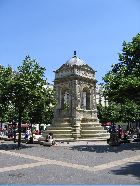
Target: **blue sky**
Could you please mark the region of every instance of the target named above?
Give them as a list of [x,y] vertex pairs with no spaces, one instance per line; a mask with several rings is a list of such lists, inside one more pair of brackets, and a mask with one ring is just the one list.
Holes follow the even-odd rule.
[[87,64],[97,71],[96,76],[98,83],[102,82],[102,77],[110,70],[111,65],[118,62],[118,54],[122,49],[122,43],[124,40],[128,42],[140,31],[140,0],[0,0],[0,64],[7,66],[9,63],[14,69],[21,64],[26,55],[30,55],[30,57],[37,60],[41,66],[46,67],[46,76],[50,84],[54,79],[54,75],[53,71],[57,69],[69,59],[73,56],[73,51],[77,50],[77,56],[84,60]]

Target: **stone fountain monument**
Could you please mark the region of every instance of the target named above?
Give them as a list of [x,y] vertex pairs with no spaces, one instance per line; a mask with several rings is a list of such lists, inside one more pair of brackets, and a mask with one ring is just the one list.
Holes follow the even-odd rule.
[[53,122],[51,126],[47,128],[43,135],[44,135],[50,132],[54,133],[54,138],[59,141],[64,140],[62,141],[85,140],[100,140],[107,139],[108,135],[99,122],[97,117],[96,94],[96,86],[95,71],[76,55],[76,51],[74,51],[74,56],[70,59],[58,69],[55,72],[54,88],[56,93],[57,105],[55,109],[54,117]]

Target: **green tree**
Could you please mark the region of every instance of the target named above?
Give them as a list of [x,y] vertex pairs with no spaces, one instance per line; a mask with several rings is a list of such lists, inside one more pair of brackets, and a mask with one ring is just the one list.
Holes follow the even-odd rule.
[[138,106],[135,102],[128,100],[124,103],[126,104],[122,104],[121,107],[120,111],[121,121],[124,122],[129,122],[127,123],[131,122],[135,122],[139,121],[140,117],[140,109],[139,104]]
[[44,99],[41,101],[44,102],[44,110],[42,122],[45,123],[49,124],[50,122],[51,124],[54,117],[54,109],[56,105],[56,102],[54,90],[53,90],[50,88],[48,88],[45,93],[44,95]]
[[10,100],[11,95],[9,90],[11,83],[11,81],[13,73],[12,68],[9,66],[5,68],[4,66],[0,66],[0,114],[1,124],[4,120],[5,122],[5,116],[9,108]]
[[97,105],[98,115],[98,116],[100,123],[105,123],[109,122],[113,123],[117,122],[121,120],[120,117],[119,113],[120,107],[113,103],[108,104],[110,105],[103,107],[105,106],[100,105],[102,104]]
[[137,34],[132,40],[131,42],[123,42],[123,46],[122,53],[119,54],[119,60],[120,62],[114,65],[112,65],[112,69],[107,73],[103,79],[105,83],[104,88],[105,88],[104,95],[108,97],[109,100],[120,103],[125,103],[128,99],[133,101],[138,104],[140,103],[140,34]]
[[140,113],[139,115],[140,106],[139,108],[140,98],[140,35],[139,33],[134,37],[133,37],[131,42],[126,43],[124,40],[123,44],[122,53],[119,54],[119,63],[112,65],[112,69],[107,73],[103,79],[105,83],[104,86],[104,96],[108,97],[109,102],[112,102],[116,104],[116,105],[119,109],[119,116],[120,114],[119,120],[123,122],[131,122],[138,121],[140,118],[139,119]]
[[39,124],[43,123],[47,124],[52,123],[53,116],[54,112],[54,109],[56,102],[54,95],[54,90],[53,90],[49,88],[48,89],[44,89],[42,92],[40,99],[36,103],[36,105],[34,105],[33,109],[29,111],[29,116],[31,124],[32,123],[39,123]]
[[18,147],[20,147],[21,141],[21,128],[22,118],[27,110],[32,109],[40,97],[42,93],[43,90],[43,86],[46,84],[46,80],[43,79],[44,77],[45,68],[40,67],[38,63],[34,60],[32,60],[28,55],[23,62],[23,64],[17,68],[17,71],[14,71],[13,77],[11,81],[10,89],[11,95],[12,93],[11,101],[15,108],[15,110],[18,116],[18,131],[19,135],[18,140]]

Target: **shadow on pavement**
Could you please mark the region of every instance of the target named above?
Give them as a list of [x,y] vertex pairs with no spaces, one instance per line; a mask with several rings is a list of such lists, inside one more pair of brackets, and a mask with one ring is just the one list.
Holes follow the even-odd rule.
[[21,146],[22,147],[18,148],[18,144],[10,143],[11,144],[7,143],[1,143],[0,146],[0,150],[17,150],[22,149],[35,147],[31,145],[21,144]]
[[122,151],[125,150],[132,150],[132,151],[136,150],[140,150],[140,143],[132,143],[128,144],[122,144],[119,146],[109,146],[108,144],[106,145],[81,145],[73,146],[69,149],[73,150],[84,151],[93,152],[102,153],[115,152],[117,153]]
[[119,175],[126,175],[126,176],[130,175],[134,176],[138,178],[139,181],[140,179],[140,162],[133,162],[128,165],[119,169],[120,170],[114,170],[110,171],[114,174]]

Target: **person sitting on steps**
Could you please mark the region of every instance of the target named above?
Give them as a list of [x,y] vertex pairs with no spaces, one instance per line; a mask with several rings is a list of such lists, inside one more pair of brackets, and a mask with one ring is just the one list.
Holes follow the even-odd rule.
[[53,137],[53,133],[49,133],[46,137],[46,142],[50,142],[53,146],[55,143],[55,141]]

